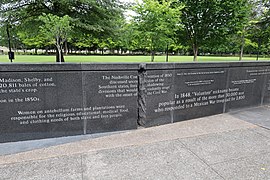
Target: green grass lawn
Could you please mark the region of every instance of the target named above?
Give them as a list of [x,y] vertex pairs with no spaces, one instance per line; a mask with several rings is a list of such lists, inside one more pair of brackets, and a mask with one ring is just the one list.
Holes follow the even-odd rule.
[[[129,63],[134,62],[150,62],[150,56],[65,56],[65,61],[67,62],[78,63],[82,62],[83,63],[88,63],[93,62],[97,63],[108,62],[125,62]],[[16,55],[15,58],[14,62],[21,63],[54,63],[55,61],[55,56],[30,55]],[[238,57],[223,57],[203,56],[199,56],[198,59],[199,62],[212,62],[233,61],[238,61]],[[192,56],[170,56],[169,58],[169,62],[192,62],[193,58]],[[8,63],[9,61],[7,55],[0,55],[0,63]],[[165,62],[165,56],[156,56],[155,58],[155,62]],[[244,57],[244,60],[250,61],[253,61],[257,59],[254,57]],[[270,60],[270,58],[261,58],[258,60]]]

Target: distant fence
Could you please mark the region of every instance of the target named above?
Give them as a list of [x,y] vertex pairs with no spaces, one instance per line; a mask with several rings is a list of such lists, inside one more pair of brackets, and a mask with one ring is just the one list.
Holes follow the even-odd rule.
[[54,137],[135,129],[139,126],[147,127],[170,123],[227,112],[246,107],[258,106],[270,103],[270,62],[236,62],[234,63],[164,63],[142,64],[135,63],[129,64],[10,64],[1,64],[0,69],[0,116],[1,120],[0,133],[0,142],[6,142]]

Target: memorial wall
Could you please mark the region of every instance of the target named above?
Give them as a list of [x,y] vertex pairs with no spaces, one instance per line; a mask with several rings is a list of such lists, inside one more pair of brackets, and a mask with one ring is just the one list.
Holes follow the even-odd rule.
[[128,64],[124,65],[90,65],[70,64],[56,65],[50,64],[30,65],[11,64],[13,65],[2,65],[0,75],[0,117],[1,121],[0,132],[0,142],[16,141],[23,140],[75,135],[133,129],[137,129],[137,94],[138,76],[137,65]]
[[6,142],[86,134],[135,129],[139,126],[147,127],[165,124],[232,111],[238,109],[269,104],[270,100],[270,62],[236,62],[234,63],[181,63],[125,64],[1,64],[0,69],[0,142]]
[[146,110],[140,115],[139,124],[145,127],[153,126],[181,121],[201,117],[223,113],[243,108],[254,107],[270,103],[270,63],[266,62],[235,62],[233,63],[208,63],[166,64],[162,65],[156,64],[146,64],[144,76],[145,80],[143,85],[145,89],[146,96],[144,97],[145,107]]

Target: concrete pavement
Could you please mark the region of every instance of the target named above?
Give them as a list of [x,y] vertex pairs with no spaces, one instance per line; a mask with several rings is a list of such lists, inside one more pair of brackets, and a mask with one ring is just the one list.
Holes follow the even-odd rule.
[[[270,179],[270,125],[269,106],[262,107],[186,121],[178,123],[161,126],[118,133],[102,135],[64,138],[48,140],[43,140],[24,142],[20,142],[24,148],[18,149],[18,143],[9,143],[1,144],[0,148],[6,148],[0,157],[0,179],[80,179],[155,179],[229,179]],[[63,143],[52,143],[58,141]]]

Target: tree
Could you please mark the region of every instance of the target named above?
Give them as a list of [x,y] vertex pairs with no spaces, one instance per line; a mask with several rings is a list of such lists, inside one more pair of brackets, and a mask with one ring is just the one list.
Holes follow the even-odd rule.
[[39,17],[39,18],[44,24],[43,23],[40,27],[40,33],[44,38],[50,42],[54,42],[55,45],[57,50],[57,56],[56,61],[59,62],[64,62],[63,52],[63,48],[64,42],[66,42],[72,29],[72,26],[70,25],[71,19],[70,17],[66,15],[62,17],[59,17],[55,15],[49,14],[45,15],[45,14]]
[[241,43],[241,47],[240,56],[239,60],[242,60],[243,53],[245,44],[246,45],[248,45],[253,48],[256,47],[257,51],[257,61],[261,50],[261,46],[266,43],[267,38],[266,34],[266,30],[268,26],[268,25],[265,20],[265,9],[262,1],[260,0],[250,0],[250,8],[251,10],[249,14],[249,19],[244,25],[242,31],[239,31],[239,34],[241,34],[241,39],[242,39]]
[[194,61],[197,61],[197,57],[200,46],[217,43],[222,41],[227,35],[232,34],[236,32],[240,29],[247,16],[249,11],[248,4],[248,0],[202,0],[198,1],[194,0],[180,0],[177,2],[185,4],[185,6],[182,11],[182,17],[181,17],[184,28],[184,30],[181,35],[186,39],[187,36],[189,45],[193,48]]
[[270,14],[269,10],[270,6],[270,2],[268,1],[257,1],[255,0],[256,6],[254,6],[254,11],[256,12],[256,16],[253,21],[254,22],[252,27],[250,31],[250,39],[256,44],[257,48],[256,47],[257,55],[257,60],[259,59],[259,55],[264,53],[268,53],[269,55],[269,50],[267,50],[269,45],[270,35],[270,27],[269,29],[270,23]]
[[151,53],[151,60],[153,63],[154,59],[155,51],[161,46],[167,45],[170,41],[170,37],[173,36],[178,24],[179,24],[180,20],[179,12],[182,6],[178,6],[172,9],[173,0],[143,0],[143,2],[136,4],[133,8],[137,15],[134,17],[133,22],[137,28],[140,33],[143,34],[144,42]]
[[246,22],[242,28],[242,29],[237,32],[237,36],[234,37],[239,40],[240,48],[239,61],[242,61],[244,53],[244,48],[246,44],[246,42],[249,42],[249,39],[246,38],[249,36],[250,29],[252,29],[256,23],[256,21],[252,20],[248,21],[250,22]]
[[85,34],[97,37],[101,35],[104,36],[108,36],[112,33],[114,25],[113,23],[116,18],[122,13],[122,8],[118,0],[100,0],[96,1],[92,0],[78,0],[74,1],[68,0],[32,0],[34,1],[26,0],[2,0],[0,3],[0,15],[1,13],[0,23],[2,24],[8,19],[10,19],[11,24],[15,25],[21,31],[25,34],[31,32],[33,33],[32,37],[35,37],[36,33],[35,30],[39,28],[43,22],[37,17],[43,16],[43,14],[50,14],[60,17],[69,16],[73,26],[73,32],[70,32],[71,35],[77,36],[81,36]]
[[122,48],[125,51],[129,50],[130,53],[134,53],[132,52],[138,50],[143,50],[144,52],[145,48],[144,39],[142,34],[141,33],[138,29],[138,27],[135,23],[131,22],[132,23],[126,23],[122,28],[120,32],[121,33],[120,40]]

